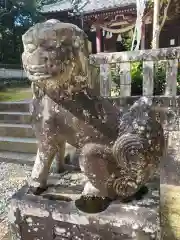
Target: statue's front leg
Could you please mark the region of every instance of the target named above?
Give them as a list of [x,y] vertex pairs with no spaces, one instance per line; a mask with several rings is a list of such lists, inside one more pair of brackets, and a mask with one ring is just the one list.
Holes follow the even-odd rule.
[[31,176],[30,188],[35,194],[39,194],[44,191],[47,187],[47,181],[50,168],[53,160],[56,153],[56,149],[54,145],[49,143],[47,143],[44,139],[44,141],[38,143],[38,149],[36,159],[33,168]]
[[56,147],[57,151],[55,155],[56,171],[57,173],[61,173],[64,172],[65,168],[65,155],[66,145],[66,141],[63,141],[59,143]]

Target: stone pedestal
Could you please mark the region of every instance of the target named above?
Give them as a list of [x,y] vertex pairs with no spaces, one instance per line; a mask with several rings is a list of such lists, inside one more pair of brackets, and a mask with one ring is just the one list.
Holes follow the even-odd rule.
[[149,191],[143,198],[142,200],[134,200],[129,203],[122,203],[118,200],[110,203],[104,211],[98,213],[90,214],[80,211],[77,207],[78,200],[83,187],[83,183],[85,180],[81,173],[73,172],[75,173],[67,173],[60,178],[50,177],[50,188],[40,196],[36,196],[28,193],[28,187],[24,186],[11,200],[9,214],[9,218],[12,240],[21,240],[63,240],[67,239],[76,240],[128,240],[132,239],[143,240],[158,239],[159,229],[159,182],[157,179],[148,185]]

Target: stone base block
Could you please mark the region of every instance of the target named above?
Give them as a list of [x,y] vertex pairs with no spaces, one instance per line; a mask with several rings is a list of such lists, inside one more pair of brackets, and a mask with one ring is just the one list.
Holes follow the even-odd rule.
[[83,183],[85,180],[81,173],[66,173],[61,179],[51,178],[51,185],[47,191],[40,196],[36,196],[28,193],[28,187],[24,186],[11,200],[9,214],[9,218],[12,240],[66,240],[128,240],[132,239],[141,240],[149,240],[158,239],[159,229],[159,180],[149,184],[149,192],[140,200],[134,200],[129,203],[121,203],[119,200],[111,202],[104,211],[93,213],[82,212],[77,206],[79,201]]

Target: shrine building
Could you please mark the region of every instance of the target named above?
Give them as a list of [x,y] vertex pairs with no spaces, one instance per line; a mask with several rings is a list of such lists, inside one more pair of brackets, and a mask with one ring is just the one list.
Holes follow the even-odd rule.
[[[92,53],[105,52],[117,52],[126,50],[122,40],[129,36],[132,40],[134,27],[136,22],[136,0],[88,0],[85,2],[78,1],[78,4],[72,5],[72,1],[68,0],[64,0],[60,2],[42,6],[41,13],[48,19],[54,18],[64,22],[69,22],[77,25],[85,31],[91,44]],[[171,47],[180,46],[180,8],[177,0],[172,0],[174,1],[173,5],[170,9],[171,20],[167,19],[166,23],[161,31],[160,40],[160,47]],[[146,49],[151,48],[152,34],[152,11],[147,11],[146,8],[143,20],[141,43],[141,49]],[[73,14],[76,7],[79,14]]]

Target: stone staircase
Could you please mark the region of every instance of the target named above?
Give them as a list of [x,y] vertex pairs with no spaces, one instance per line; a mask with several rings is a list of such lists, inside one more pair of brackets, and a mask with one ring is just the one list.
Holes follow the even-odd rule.
[[[4,161],[23,164],[28,164],[32,165],[34,162],[37,150],[37,142],[32,129],[31,122],[31,116],[29,112],[29,105],[30,101],[23,101],[19,102],[0,102],[0,162]],[[68,144],[66,146],[66,156],[68,153],[71,158],[75,152],[75,148]]]
[[[2,163],[1,168],[0,174],[2,177],[1,182],[2,184],[1,189],[4,188],[9,194],[15,189],[20,187],[21,181],[25,180],[25,176],[27,173],[27,169],[30,170],[33,165],[36,156],[37,146],[36,141],[31,125],[31,116],[29,112],[29,101],[22,102],[0,102],[0,163]],[[8,232],[8,227],[6,215],[6,211],[0,216],[0,240],[10,240]],[[71,157],[75,152],[75,148],[67,144],[66,147],[66,154],[69,154]],[[7,200],[3,193],[0,197],[0,213],[2,212],[1,203],[2,199]],[[2,162],[17,163],[15,164],[3,164]],[[10,166],[4,169],[4,165],[8,165]],[[10,169],[10,178],[7,173]]]
[[36,139],[35,139],[33,131],[30,122],[29,101],[22,102],[1,102],[0,105],[0,161],[5,161],[29,164],[33,164],[35,157],[37,149]]

